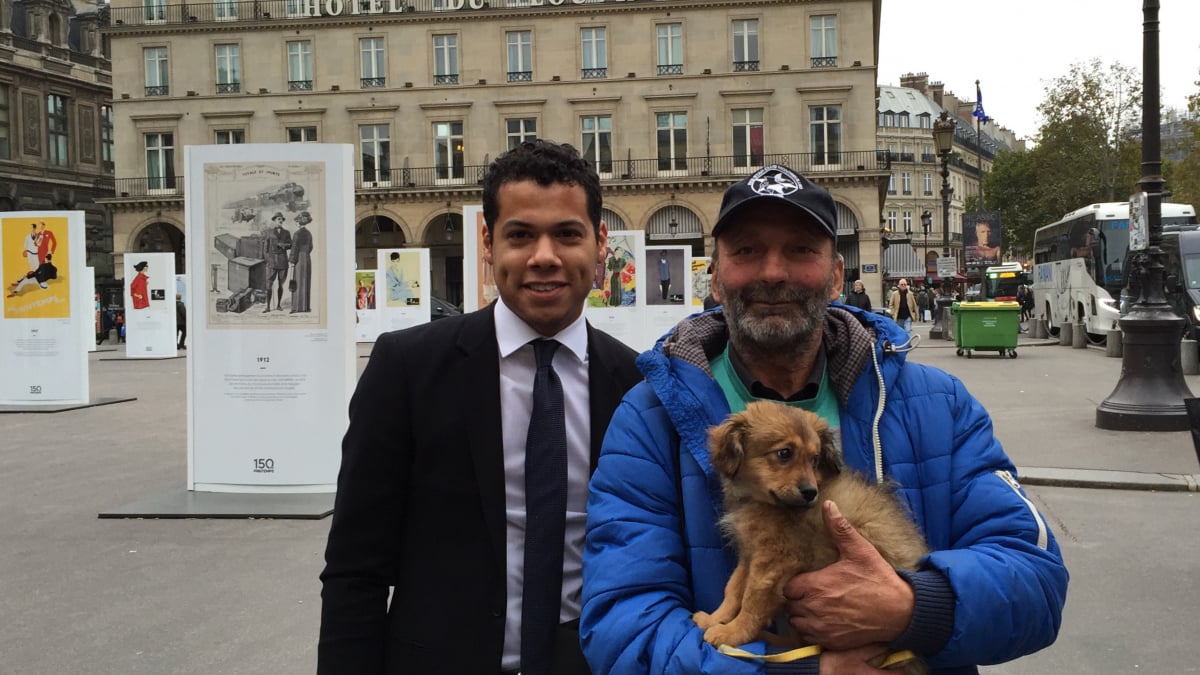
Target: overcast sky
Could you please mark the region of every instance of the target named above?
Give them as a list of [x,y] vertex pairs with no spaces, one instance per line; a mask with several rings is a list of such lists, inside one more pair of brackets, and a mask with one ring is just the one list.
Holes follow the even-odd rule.
[[[1099,58],[1106,67],[1117,61],[1142,73],[1143,0],[1007,0],[1001,3],[968,5],[947,1],[940,5],[902,0],[884,0],[882,10],[878,84],[899,86],[902,73],[925,72],[961,99],[975,100],[974,81],[979,79],[986,114],[1021,137],[1033,137],[1042,121],[1036,107],[1045,97],[1045,88],[1052,80],[1068,74],[1071,64]],[[1159,0],[1161,104],[1185,110],[1187,96],[1199,90],[1195,83],[1200,77],[1200,0]]]

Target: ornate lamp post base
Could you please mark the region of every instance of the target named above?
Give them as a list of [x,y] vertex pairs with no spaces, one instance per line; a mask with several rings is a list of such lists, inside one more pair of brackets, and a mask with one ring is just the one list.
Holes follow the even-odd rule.
[[1114,391],[1097,408],[1095,425],[1101,429],[1132,431],[1180,431],[1190,429],[1184,400],[1192,395],[1184,379],[1181,366],[1179,344],[1186,320],[1167,311],[1150,311],[1140,312],[1136,311],[1119,320],[1123,336],[1122,374]]
[[951,314],[951,307],[954,299],[940,296],[937,300],[938,314],[938,319],[932,328],[929,335],[930,339],[936,339],[953,340],[953,320]]

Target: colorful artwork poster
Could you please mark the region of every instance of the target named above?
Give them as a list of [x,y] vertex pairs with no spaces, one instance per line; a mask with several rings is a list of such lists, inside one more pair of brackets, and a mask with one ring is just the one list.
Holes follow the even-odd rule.
[[263,328],[307,330],[326,327],[328,315],[326,288],[326,252],[321,250],[329,223],[323,222],[325,173],[323,162],[215,163],[205,165],[203,198],[206,218],[205,262],[211,276],[204,303],[209,329]]
[[354,272],[354,302],[356,310],[371,310],[376,308],[376,272],[372,270],[370,271],[358,271]]
[[0,276],[3,280],[5,293],[3,311],[5,319],[65,319],[71,316],[71,267],[69,235],[66,216],[39,216],[35,217],[0,217],[0,250],[2,254]]
[[425,295],[426,289],[421,285],[422,257],[420,249],[396,249],[385,253],[381,251],[381,256],[386,288],[386,307],[391,308],[416,308],[426,304]]
[[592,289],[587,298],[587,307],[635,307],[639,275],[637,264],[638,238],[632,232],[609,232],[607,246],[597,264]]
[[[146,311],[161,312],[174,309],[174,254],[144,254],[126,253],[124,263],[124,270],[126,290],[125,305],[128,314],[137,313]],[[162,264],[169,261],[170,265]]]
[[485,245],[484,238],[485,222],[481,205],[465,205],[463,209],[464,228],[473,228],[464,231],[464,263],[463,267],[464,283],[464,312],[469,312],[488,305],[499,297],[492,267],[484,258]]
[[706,297],[711,293],[711,257],[693,257],[690,264],[692,280],[692,306],[702,308]]
[[688,265],[688,247],[646,247],[646,273],[643,278],[649,277],[646,287],[647,305],[682,305],[690,295],[691,283],[690,269]]

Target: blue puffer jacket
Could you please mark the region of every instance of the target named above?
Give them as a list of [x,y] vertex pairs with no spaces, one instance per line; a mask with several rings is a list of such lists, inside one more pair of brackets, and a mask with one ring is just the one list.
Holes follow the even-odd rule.
[[[933,551],[912,577],[917,604],[904,647],[921,645],[920,634],[940,634],[938,651],[925,657],[935,673],[976,673],[975,666],[1007,661],[1049,646],[1057,636],[1069,578],[1057,544],[1042,517],[1015,481],[1013,466],[994,436],[988,414],[956,378],[936,369],[906,361],[902,348],[910,338],[893,321],[834,303],[824,326],[828,374],[841,406],[841,444],[846,464],[868,476],[885,476],[895,481]],[[705,432],[729,415],[728,403],[708,370],[708,359],[723,349],[728,338],[722,313],[715,310],[691,316],[637,360],[647,380],[630,391],[614,415],[590,487],[583,579],[581,634],[585,654],[595,675],[649,673],[719,673],[729,675],[775,672],[757,662],[732,659],[706,644],[690,616],[697,610],[714,611],[737,559],[716,528],[722,504],[719,478],[710,464]],[[792,672],[816,672],[816,663],[792,665]]]

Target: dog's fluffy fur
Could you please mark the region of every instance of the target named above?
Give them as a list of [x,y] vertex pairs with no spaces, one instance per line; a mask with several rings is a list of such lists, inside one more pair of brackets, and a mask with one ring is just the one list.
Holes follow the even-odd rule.
[[831,499],[850,522],[895,568],[914,569],[927,550],[924,540],[889,486],[870,485],[859,475],[844,469],[826,422],[813,413],[774,402],[754,402],[708,432],[712,464],[722,478],[726,513],[721,522],[723,532],[735,542],[740,560],[727,585],[722,605],[711,615],[698,611],[694,617],[708,643],[738,645],[754,640],[784,606],[783,586],[795,574],[819,569],[838,561],[839,553],[823,521],[820,504]]

